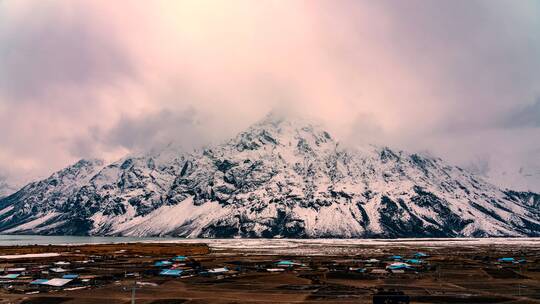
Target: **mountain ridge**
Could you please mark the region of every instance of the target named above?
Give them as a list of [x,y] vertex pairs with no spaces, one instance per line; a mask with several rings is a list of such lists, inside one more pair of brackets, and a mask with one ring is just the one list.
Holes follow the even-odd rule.
[[203,237],[379,237],[540,236],[540,195],[501,189],[458,167],[447,164],[441,159],[425,154],[413,154],[373,145],[366,145],[359,148],[344,147],[319,125],[303,119],[290,119],[273,113],[229,140],[194,151],[177,153],[173,148],[142,155],[129,156],[108,165],[98,160],[82,160],[44,180],[32,183],[0,201],[0,233],[11,233]]

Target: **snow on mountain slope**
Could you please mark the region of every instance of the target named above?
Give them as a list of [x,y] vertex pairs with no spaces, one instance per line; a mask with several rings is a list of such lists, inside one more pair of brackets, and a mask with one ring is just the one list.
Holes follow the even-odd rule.
[[[30,183],[15,193],[5,198],[0,200],[0,219],[3,231],[8,232],[14,232],[30,230],[42,225],[46,225],[54,223],[56,218],[67,208],[69,199],[73,195],[95,175],[103,165],[103,161],[99,160],[81,160],[75,164],[53,174],[48,178],[41,181]],[[45,221],[41,221],[37,219],[45,219]]]
[[[11,196],[0,200],[0,231],[14,233],[126,235],[140,236],[165,235],[193,237],[404,237],[501,236],[540,236],[539,194],[501,190],[466,171],[431,156],[394,151],[386,147],[366,146],[356,149],[343,147],[321,127],[300,119],[288,119],[275,115],[269,116],[226,142],[188,153],[181,153],[170,147],[147,154],[128,157],[106,166],[87,161],[60,171],[44,181],[30,184]],[[66,170],[72,172],[64,178],[54,177]],[[40,216],[45,221],[35,221]]]

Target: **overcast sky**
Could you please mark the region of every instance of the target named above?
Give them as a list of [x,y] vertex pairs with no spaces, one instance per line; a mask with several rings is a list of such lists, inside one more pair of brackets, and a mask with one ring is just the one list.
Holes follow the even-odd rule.
[[[0,179],[16,184],[47,175],[83,157],[96,157],[113,160],[126,154],[174,140],[187,149],[232,135],[275,108],[292,110],[324,121],[335,136],[351,144],[373,142],[411,151],[426,150],[455,164],[475,169],[481,174],[501,176],[502,172],[540,172],[540,0],[369,1],[244,1],[228,0],[218,1],[0,0]],[[540,190],[540,185],[511,177],[498,180],[506,185]]]

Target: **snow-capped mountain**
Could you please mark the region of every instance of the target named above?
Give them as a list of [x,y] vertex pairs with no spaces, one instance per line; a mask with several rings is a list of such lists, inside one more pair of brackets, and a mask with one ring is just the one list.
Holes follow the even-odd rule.
[[286,119],[277,115],[270,115],[228,141],[189,153],[181,152],[170,147],[147,154],[127,157],[108,165],[96,160],[82,160],[42,181],[31,183],[12,195],[0,200],[0,233],[13,233],[119,235],[142,236],[164,235],[194,237],[444,237],[465,236],[540,236],[540,194],[503,190],[460,168],[428,155],[414,154],[368,145],[358,148],[343,147],[327,132],[319,126],[300,119]]

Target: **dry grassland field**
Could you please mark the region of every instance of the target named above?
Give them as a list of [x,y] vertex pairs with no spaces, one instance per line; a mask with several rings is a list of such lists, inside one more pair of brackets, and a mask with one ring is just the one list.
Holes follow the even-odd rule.
[[[114,244],[0,246],[0,267],[4,274],[0,279],[0,303],[120,303],[163,304],[188,303],[540,303],[540,239],[382,240],[231,240],[200,240]],[[57,284],[58,278],[67,278]],[[382,297],[384,302],[377,302]]]

